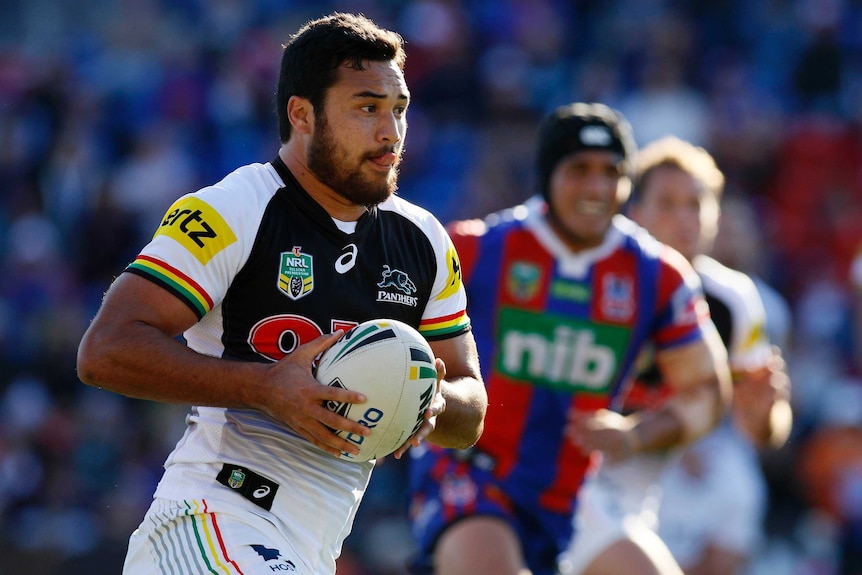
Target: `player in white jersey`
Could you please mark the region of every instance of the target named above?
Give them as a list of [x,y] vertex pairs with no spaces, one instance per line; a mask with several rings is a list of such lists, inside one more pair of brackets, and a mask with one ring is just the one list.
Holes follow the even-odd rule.
[[[373,317],[404,320],[426,336],[437,358],[439,391],[425,414],[425,423],[394,455],[399,457],[425,439],[443,447],[463,448],[474,444],[481,432],[487,401],[471,332],[457,256],[446,231],[430,213],[393,195],[405,132],[409,94],[403,77],[404,54],[401,37],[358,15],[334,14],[305,24],[284,47],[277,97],[281,149],[271,162],[241,167],[216,184],[180,198],[170,207],[151,241],[110,288],[79,349],[78,370],[82,381],[137,398],[192,405],[185,434],[169,456],[151,508],[130,541],[124,574],[259,574],[283,571],[312,575],[331,575],[375,464],[338,459],[341,452],[356,453],[356,446],[336,435],[334,429],[367,436],[368,428],[326,409],[325,403],[362,403],[362,394],[319,384],[312,375],[312,361],[350,327]],[[396,272],[402,281],[385,281]]]
[[[566,574],[637,573],[641,574],[734,573],[756,544],[765,507],[765,488],[754,443],[775,446],[782,444],[790,433],[789,382],[783,362],[765,332],[765,311],[755,284],[747,275],[730,269],[706,255],[717,232],[723,176],[706,151],[670,136],[645,147],[639,154],[630,215],[654,235],[686,256],[701,277],[712,317],[726,345],[735,382],[732,417],[705,438],[680,453],[656,453],[603,462],[597,474],[588,480],[577,505],[575,540],[561,557],[560,570]],[[667,392],[645,349],[641,369],[621,409],[627,412],[655,406],[666,399]]]
[[[735,399],[737,407],[743,403],[752,408],[750,412],[738,407],[734,411],[738,425],[732,424],[730,419],[669,464],[660,479],[661,499],[658,516],[658,533],[686,572],[737,573],[760,543],[767,502],[767,487],[761,470],[757,448],[741,429],[754,429],[767,415],[763,409],[752,405],[757,399],[749,393],[738,391]],[[717,324],[725,313],[729,319],[727,327],[719,327],[720,334],[728,328],[726,341],[737,390],[743,385],[769,385],[765,378],[770,369],[779,370],[780,357],[775,356],[766,334],[766,315],[757,287],[748,276],[728,268],[702,254],[693,263],[703,282],[711,312],[726,305],[727,312],[718,312]],[[748,424],[739,424],[742,417],[747,418]],[[748,383],[741,381],[747,377],[755,381]],[[761,430],[758,437],[765,439]]]

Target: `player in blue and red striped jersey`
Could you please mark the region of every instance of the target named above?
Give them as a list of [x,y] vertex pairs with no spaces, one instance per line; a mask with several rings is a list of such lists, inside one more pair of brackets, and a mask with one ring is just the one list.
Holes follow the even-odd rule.
[[[545,575],[555,573],[557,557],[572,536],[572,515],[581,482],[598,461],[599,452],[612,459],[690,441],[710,431],[726,408],[731,383],[725,350],[711,322],[698,277],[684,257],[654,239],[618,212],[629,194],[634,145],[629,125],[617,111],[600,104],[577,103],[557,109],[540,126],[537,160],[540,195],[519,206],[476,221],[452,223],[449,229],[458,250],[489,401],[484,432],[474,449],[465,453],[431,447],[413,452],[411,464],[411,518],[419,549],[414,571],[442,575]],[[628,418],[611,411],[640,349],[647,344],[655,346],[657,362],[678,393],[659,410]]]

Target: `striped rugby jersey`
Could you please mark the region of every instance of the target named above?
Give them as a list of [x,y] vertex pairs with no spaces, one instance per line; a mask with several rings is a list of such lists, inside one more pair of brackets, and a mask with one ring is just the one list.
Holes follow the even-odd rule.
[[[576,494],[590,465],[590,459],[564,436],[569,410],[608,408],[619,394],[640,349],[648,342],[665,349],[702,338],[702,326],[710,320],[697,275],[680,254],[664,246],[622,215],[616,215],[602,245],[574,254],[557,237],[544,219],[545,203],[537,197],[523,205],[488,217],[482,225],[449,226],[461,259],[473,332],[477,341],[489,402],[484,431],[476,447],[494,461],[494,472],[509,499],[526,509],[537,508],[570,515]],[[445,455],[444,450],[430,449],[413,466],[415,474],[434,468],[434,459]]]

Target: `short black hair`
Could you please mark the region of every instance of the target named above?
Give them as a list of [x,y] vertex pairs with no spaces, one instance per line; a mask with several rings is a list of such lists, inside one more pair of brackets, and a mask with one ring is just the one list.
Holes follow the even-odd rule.
[[403,39],[398,33],[381,28],[365,16],[336,12],[324,17],[307,22],[284,44],[276,97],[279,137],[282,143],[290,139],[291,127],[287,114],[287,102],[294,95],[308,99],[317,111],[322,108],[327,91],[336,81],[338,68],[345,63],[358,70],[364,69],[363,61],[394,61],[403,72],[406,56]]
[[574,103],[558,107],[543,120],[539,128],[536,160],[537,164],[539,190],[547,201],[550,193],[550,178],[556,166],[564,157],[581,150],[605,150],[618,153],[622,159],[625,174],[631,178],[636,147],[630,124],[620,112],[606,105],[599,103]]

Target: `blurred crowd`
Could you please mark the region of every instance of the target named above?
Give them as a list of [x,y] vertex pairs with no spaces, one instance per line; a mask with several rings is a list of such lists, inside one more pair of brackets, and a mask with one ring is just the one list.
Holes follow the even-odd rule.
[[[75,375],[76,346],[106,287],[151,236],[166,208],[180,195],[213,182],[243,163],[272,160],[278,147],[273,98],[282,41],[305,21],[335,10],[362,12],[406,37],[408,55],[406,77],[413,97],[399,193],[447,220],[479,216],[531,196],[534,130],[541,114],[573,100],[603,101],[629,117],[640,145],[669,133],[707,147],[727,176],[726,232],[719,258],[764,280],[779,296],[772,318],[790,328],[785,350],[794,386],[795,432],[787,447],[762,459],[772,493],[766,543],[749,570],[751,574],[837,575],[840,554],[862,557],[862,360],[855,351],[853,293],[847,270],[862,241],[862,5],[859,0],[139,0],[13,0],[0,3],[0,363],[0,565],[21,565],[17,572],[47,575],[63,572],[118,574],[127,539],[148,505],[164,459],[183,429],[185,409],[135,401],[83,386]],[[403,462],[388,459],[379,466],[338,570],[342,575],[400,574],[411,544],[404,521]]]

